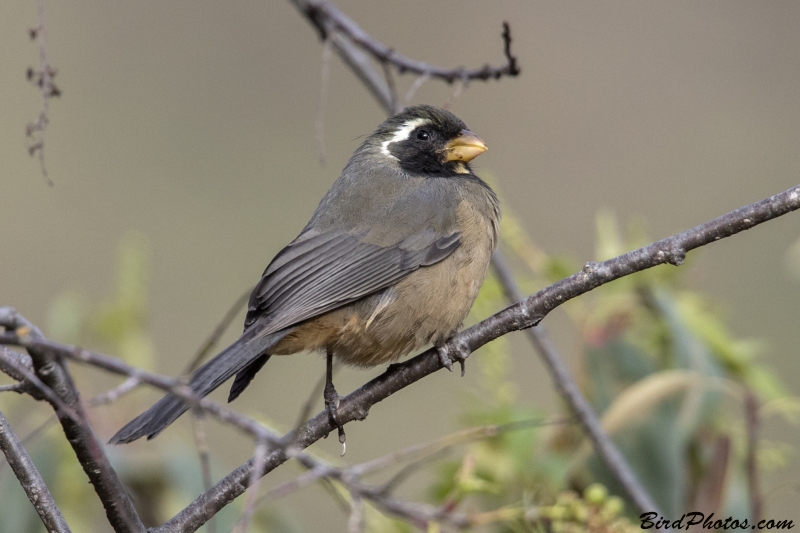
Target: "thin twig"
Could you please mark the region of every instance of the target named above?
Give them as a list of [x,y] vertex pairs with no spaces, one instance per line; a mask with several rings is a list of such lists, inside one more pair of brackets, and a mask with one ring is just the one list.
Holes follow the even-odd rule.
[[751,513],[753,524],[758,523],[762,515],[762,497],[760,489],[757,460],[758,438],[758,434],[760,422],[759,417],[759,402],[757,397],[753,392],[748,390],[745,396],[745,413],[747,437],[746,472],[751,508]]
[[130,377],[119,385],[108,391],[95,396],[91,398],[87,401],[87,405],[91,408],[110,404],[126,394],[141,384],[140,380],[134,377]]
[[348,467],[348,471],[359,477],[380,470],[404,460],[414,460],[434,454],[455,446],[494,437],[506,433],[547,425],[568,423],[570,419],[559,418],[551,420],[542,420],[534,419],[498,425],[489,425],[476,427],[456,432],[426,443],[413,445],[366,462]]
[[346,513],[350,511],[350,505],[341,492],[331,479],[323,477],[319,479],[320,485],[331,497],[342,512]]
[[413,98],[421,87],[426,82],[431,78],[430,74],[426,73],[418,77],[411,86],[405,96],[403,103],[403,107],[408,106],[411,102]]
[[492,67],[487,65],[479,69],[466,70],[462,68],[454,69],[447,69],[411,59],[399,54],[370,36],[333,4],[325,1],[290,0],[318,31],[322,40],[329,40],[337,53],[375,98],[387,114],[397,113],[397,100],[385,78],[374,68],[370,56],[381,63],[391,63],[401,72],[413,72],[420,75],[406,98],[406,103],[426,79],[433,77],[444,80],[450,83],[458,79],[462,80],[499,78],[503,76],[517,76],[520,72],[516,59],[510,52],[511,38],[507,23],[504,23],[503,39],[505,56],[508,63],[503,67]]
[[[133,366],[113,357],[73,346],[60,344],[43,338],[35,339],[8,333],[0,334],[0,344],[12,344],[22,346],[30,350],[44,352],[53,356],[63,357],[117,374],[135,378],[142,382],[178,396],[191,407],[198,407],[211,414],[218,419],[235,427],[257,439],[264,439],[271,443],[280,443],[279,437],[251,419],[230,410],[206,398],[200,398],[182,381],[148,372]],[[5,313],[14,313],[11,308],[0,308],[0,325]]]
[[0,447],[19,482],[39,515],[48,532],[61,533],[70,533],[70,530],[48,488],[22,444],[13,431],[4,415],[0,411]]
[[[344,468],[337,468],[318,460],[307,472],[272,489],[261,498],[262,501],[285,496],[310,484],[319,479],[327,478],[348,478],[357,479],[407,460],[415,462],[423,461],[435,456],[455,446],[496,436],[511,431],[526,429],[550,423],[564,423],[560,420],[543,422],[539,420],[522,421],[501,425],[491,425],[472,428],[447,435],[433,441],[408,447],[369,461]],[[402,480],[393,478],[374,490],[375,494],[382,495],[388,494],[394,486]]]
[[193,359],[183,372],[187,375],[195,370],[216,345],[241,309],[247,302],[252,291],[252,288],[244,292],[236,301],[227,312],[200,348]]
[[459,529],[468,528],[472,522],[471,517],[465,514],[453,512],[451,509],[439,508],[426,504],[409,502],[398,499],[382,492],[380,488],[371,487],[360,482],[359,478],[346,469],[340,469],[316,460],[312,460],[304,456],[298,460],[311,471],[323,472],[323,476],[340,484],[353,496],[372,502],[377,508],[383,512],[404,520],[419,528],[425,529],[431,522],[445,522]]
[[[50,415],[46,420],[24,437],[21,440],[22,445],[26,446],[32,441],[42,434],[53,425],[58,422],[58,418],[54,415]],[[0,479],[2,479],[3,474],[4,464],[0,464]]]
[[24,381],[19,384],[29,384],[34,388],[36,392],[30,392],[34,398],[48,401],[52,405],[56,412],[60,417],[69,418],[73,420],[79,420],[79,415],[58,396],[49,386],[42,382],[36,374],[24,366],[18,363],[13,359],[8,357],[8,351],[0,351],[0,360],[3,360],[3,365],[13,369],[20,374],[24,376]]
[[[210,455],[206,432],[206,426],[204,412],[200,409],[193,409],[192,412],[194,424],[194,431],[195,443],[201,468],[202,479],[204,490],[207,491],[211,488],[213,481],[211,471]],[[214,516],[208,521],[208,533],[216,533],[216,521]]]
[[[695,228],[601,263],[587,263],[583,270],[550,286],[471,327],[455,336],[452,342],[460,344],[473,351],[484,344],[509,332],[528,328],[537,324],[551,311],[565,302],[613,280],[662,264],[681,264],[686,253],[691,250],[730,236],[800,208],[800,185],[772,197],[740,208]],[[414,382],[442,368],[437,350],[431,349],[405,362],[391,366],[387,371],[342,399],[337,412],[342,423],[365,418],[373,405]],[[252,459],[236,469],[155,532],[162,533],[175,530],[194,531],[230,501],[241,493],[252,470]],[[321,412],[303,426],[284,437],[300,448],[307,447],[335,429],[330,422],[326,412]],[[283,463],[287,457],[282,449],[274,449],[267,455],[265,474]]]
[[34,383],[39,379],[44,384],[43,395],[56,411],[64,433],[103,505],[110,525],[118,533],[143,533],[145,529],[126,491],[104,452],[103,447],[93,431],[80,402],[78,391],[63,360],[56,351],[36,349],[32,344],[48,342],[37,328],[11,308],[0,308],[0,326],[6,328],[6,333],[0,335],[16,337],[16,344],[26,348],[32,360],[35,376],[26,376],[26,380]]
[[337,32],[333,32],[330,38],[334,45],[334,49],[372,94],[387,114],[393,114],[392,99],[390,90],[384,78],[374,69],[370,56],[364,52],[350,40]]
[[[662,264],[680,265],[688,251],[749,229],[754,226],[800,208],[800,185],[761,201],[742,207],[695,228],[601,263],[587,263],[583,270],[550,286],[456,335],[451,342],[471,351],[502,335],[536,325],[551,311],[563,303],[615,279]],[[271,434],[253,421],[225,410],[210,401],[197,399],[186,386],[175,380],[153,375],[107,356],[59,344],[30,334],[34,326],[23,326],[24,320],[11,309],[0,307],[0,324],[9,330],[0,335],[0,344],[13,344],[26,347],[35,361],[42,353],[69,358],[141,380],[177,394],[192,405],[196,405],[262,438]],[[337,413],[341,424],[366,418],[372,405],[443,367],[437,351],[432,349],[412,359],[392,366],[382,374],[342,399]],[[171,520],[153,531],[194,531],[246,489],[254,464],[252,459],[221,480]],[[308,462],[309,458],[297,452],[335,429],[324,410],[299,428],[283,437],[266,455],[263,473],[269,472],[291,457]],[[403,502],[382,502],[388,512],[402,513],[408,507]],[[437,511],[425,515],[437,520],[442,514]],[[85,469],[93,461],[80,458]],[[100,473],[111,466],[97,466]],[[23,330],[28,331],[24,336],[18,333]],[[76,440],[87,438],[83,435]]]
[[348,533],[362,533],[364,527],[363,520],[363,502],[361,498],[358,494],[352,494],[351,511],[348,521]]
[[33,440],[37,438],[44,433],[51,427],[58,422],[58,417],[51,415],[43,422],[24,437],[22,439],[22,444],[27,444]]
[[247,496],[243,510],[239,521],[234,528],[232,533],[245,533],[248,529],[249,524],[255,511],[257,500],[258,502],[258,491],[263,474],[267,451],[268,449],[266,441],[259,441],[256,447],[253,460],[254,464],[248,485],[250,491]]
[[333,30],[340,32],[379,61],[391,63],[402,73],[409,72],[421,75],[425,74],[451,82],[460,79],[472,80],[477,79],[483,80],[496,79],[506,76],[515,77],[521,73],[516,59],[511,53],[511,37],[508,23],[504,22],[502,35],[505,55],[507,63],[499,67],[494,67],[487,64],[482,67],[473,69],[457,68],[444,68],[409,58],[388,47],[368,34],[333,3],[323,0],[290,0],[315,26],[323,38]]
[[318,115],[315,124],[317,147],[317,153],[320,166],[325,167],[326,163],[325,147],[324,128],[325,120],[327,112],[327,103],[329,95],[330,73],[330,62],[332,45],[330,40],[326,39],[323,43],[322,52],[322,59],[320,79],[320,98]]
[[32,361],[29,355],[17,351],[11,350],[4,346],[0,348],[0,372],[4,373],[19,383],[18,384],[23,386],[23,389],[29,389],[32,385],[25,383],[26,373],[21,369],[26,369],[32,372],[33,366]]
[[391,108],[393,109],[393,113],[399,113],[402,109],[398,97],[393,73],[392,72],[390,63],[387,61],[381,61],[381,64],[391,100],[390,101]]
[[381,495],[387,495],[391,494],[403,483],[422,468],[448,455],[450,451],[448,447],[413,461],[403,467],[389,479],[380,486],[378,490]]
[[454,84],[453,89],[450,94],[447,101],[441,107],[445,109],[450,109],[456,102],[466,88],[468,83],[467,79],[458,79]]
[[54,186],[53,182],[49,176],[45,164],[45,157],[44,153],[46,129],[49,122],[49,99],[60,96],[61,92],[53,82],[57,72],[49,63],[47,48],[47,30],[45,4],[45,0],[38,0],[38,26],[29,30],[30,38],[39,42],[40,69],[36,71],[30,67],[27,72],[27,78],[40,89],[42,96],[42,107],[36,122],[29,122],[26,128],[26,134],[29,139],[28,150],[31,156],[38,154],[42,174],[49,186]]
[[33,371],[33,363],[31,360],[31,356],[14,350],[10,350],[5,346],[0,346],[0,371],[18,382],[10,385],[4,385],[3,390],[12,391],[22,394],[29,394],[38,400],[43,400],[44,397],[34,384],[26,380],[26,376],[30,375]]

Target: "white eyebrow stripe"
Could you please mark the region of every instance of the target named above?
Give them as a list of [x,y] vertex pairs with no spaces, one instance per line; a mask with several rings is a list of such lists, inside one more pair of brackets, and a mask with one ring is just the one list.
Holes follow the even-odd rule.
[[388,145],[395,142],[401,142],[407,140],[410,133],[419,126],[429,122],[429,120],[424,118],[417,118],[407,122],[394,134],[392,138],[382,143],[381,148],[382,153],[390,157],[397,159],[388,149]]

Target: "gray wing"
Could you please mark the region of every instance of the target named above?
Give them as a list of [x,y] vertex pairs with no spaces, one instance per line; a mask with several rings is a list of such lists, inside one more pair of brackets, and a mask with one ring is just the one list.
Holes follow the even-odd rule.
[[375,292],[391,286],[418,268],[434,264],[450,255],[461,243],[459,231],[444,236],[429,226],[422,231],[390,246],[382,246],[363,241],[363,236],[334,231],[315,234],[314,230],[302,235],[279,253],[268,267],[251,295],[245,327],[249,327],[258,319],[266,325],[261,334],[269,334],[347,304]]

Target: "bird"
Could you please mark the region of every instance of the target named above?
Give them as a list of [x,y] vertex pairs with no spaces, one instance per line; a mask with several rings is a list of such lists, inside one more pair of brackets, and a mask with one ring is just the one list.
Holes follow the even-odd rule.
[[[268,265],[250,296],[242,336],[191,374],[187,383],[195,395],[202,398],[233,377],[228,402],[233,401],[243,392],[271,357],[306,351],[326,353],[325,405],[344,449],[345,433],[336,415],[340,399],[331,379],[333,357],[347,365],[367,368],[395,361],[415,350],[431,343],[438,351],[442,364],[451,369],[453,357],[462,363],[467,354],[448,349],[448,340],[457,332],[477,297],[498,239],[500,214],[499,200],[488,184],[471,171],[470,161],[488,149],[485,143],[451,112],[431,105],[410,106],[381,123],[353,154],[340,175],[322,199],[306,226]],[[118,431],[109,442],[113,444],[128,443],[145,436],[152,439],[190,408],[182,398],[170,393]]]

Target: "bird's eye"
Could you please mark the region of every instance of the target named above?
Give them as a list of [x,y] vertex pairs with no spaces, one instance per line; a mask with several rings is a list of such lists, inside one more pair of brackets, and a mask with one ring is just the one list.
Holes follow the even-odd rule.
[[425,130],[419,130],[416,134],[416,138],[419,140],[425,141],[429,140],[430,136],[430,134]]

